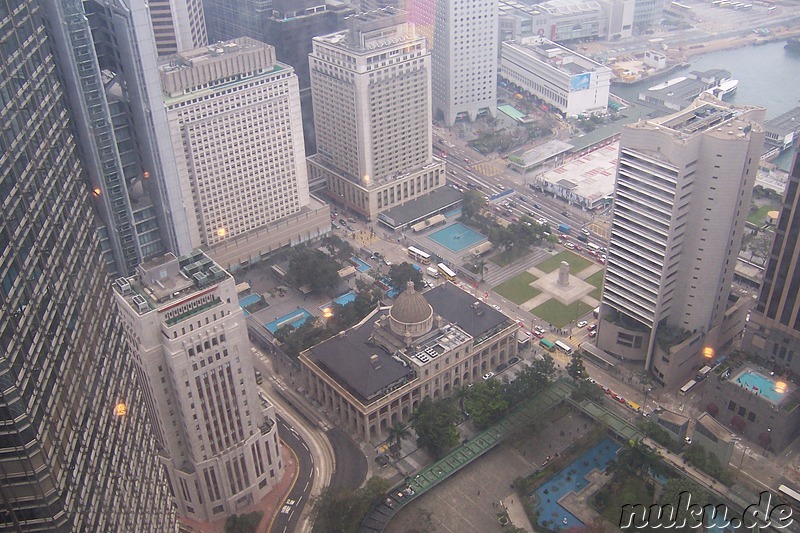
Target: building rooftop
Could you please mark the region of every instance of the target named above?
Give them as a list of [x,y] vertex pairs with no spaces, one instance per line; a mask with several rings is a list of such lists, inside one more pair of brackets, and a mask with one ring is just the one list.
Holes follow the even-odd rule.
[[543,180],[550,183],[557,184],[582,198],[593,201],[613,195],[616,175],[616,171],[619,148],[619,142],[613,142],[570,161],[563,165],[547,172],[542,176]]
[[663,420],[672,424],[679,427],[683,426],[688,424],[689,418],[686,416],[666,410],[664,410],[658,413],[658,419]]
[[639,100],[654,104],[671,109],[683,109],[690,105],[700,94],[709,89],[718,85],[723,81],[731,77],[730,72],[722,69],[712,69],[705,71],[692,71],[686,76],[677,77],[639,92]]
[[379,219],[389,226],[396,229],[403,227],[408,224],[420,221],[445,208],[455,208],[463,199],[463,194],[453,188],[445,186],[434,190],[425,195],[378,214]]
[[349,29],[326,35],[314,37],[314,41],[347,49],[352,52],[374,54],[377,48],[393,46],[397,47],[402,41],[424,39],[415,33],[413,25],[406,23],[406,13],[389,6],[380,9],[359,13],[345,17],[344,22]]
[[[731,440],[730,430],[723,425],[707,413],[703,413],[696,421],[696,425],[700,426],[717,439],[726,442]],[[697,432],[697,427],[695,429]]]
[[519,41],[512,41],[502,44],[506,46],[516,48],[526,52],[532,57],[549,65],[571,76],[608,69],[608,68],[559,44],[542,37],[536,36],[523,38]]
[[188,91],[203,90],[224,80],[255,72],[271,71],[277,68],[290,68],[282,64],[277,64],[275,50],[272,46],[248,37],[240,37],[235,39],[179,53],[167,59],[159,64],[159,71],[164,95],[178,97]]
[[511,319],[451,283],[445,283],[422,294],[438,317],[437,324],[430,332],[414,340],[410,347],[388,328],[388,308],[378,309],[357,325],[311,348],[305,353],[307,357],[349,390],[361,398],[364,403],[389,392],[416,378],[416,370],[430,364],[440,355],[468,343],[478,343],[498,332],[513,325]]
[[796,107],[779,116],[765,122],[764,129],[782,136],[784,136],[791,133],[800,131],[800,107]]
[[171,252],[137,266],[135,275],[127,278],[119,278],[113,282],[113,289],[124,297],[128,304],[141,315],[168,302],[190,296],[224,280],[230,278],[229,274],[200,250],[196,250],[177,259]]
[[552,158],[570,151],[573,149],[573,145],[560,140],[554,139],[532,148],[524,148],[514,151],[509,157],[509,161],[518,164],[528,167],[543,163]]

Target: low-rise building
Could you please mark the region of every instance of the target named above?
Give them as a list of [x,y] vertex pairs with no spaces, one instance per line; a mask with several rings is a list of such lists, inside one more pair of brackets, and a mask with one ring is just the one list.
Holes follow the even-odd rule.
[[715,416],[716,420],[753,442],[761,446],[766,450],[781,451],[800,434],[800,396],[797,386],[789,381],[785,376],[779,377],[753,363],[745,364],[711,373],[704,388],[701,405],[707,411]]
[[502,43],[500,63],[500,76],[524,91],[558,110],[566,116],[576,116],[581,114],[606,113],[610,89],[611,69],[556,43],[542,37],[530,37]]
[[665,430],[667,431],[671,439],[679,444],[683,442],[686,438],[689,424],[689,418],[683,415],[666,410],[664,410],[656,415],[656,423]]
[[709,453],[715,455],[721,465],[725,466],[730,462],[733,450],[735,446],[735,441],[726,427],[716,420],[708,413],[703,413],[697,420],[695,424],[694,432],[692,436],[693,441],[701,446]]
[[299,359],[308,394],[338,419],[342,429],[364,441],[385,436],[388,429],[398,422],[406,422],[425,397],[436,399],[450,396],[455,388],[473,383],[517,354],[516,332],[520,328],[515,321],[452,284],[446,283],[424,293],[416,292],[411,281],[405,291],[399,295],[392,307],[378,308],[355,326],[301,353]]

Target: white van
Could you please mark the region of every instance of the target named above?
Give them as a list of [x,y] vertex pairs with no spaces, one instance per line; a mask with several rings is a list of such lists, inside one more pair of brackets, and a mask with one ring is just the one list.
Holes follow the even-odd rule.
[[430,276],[434,278],[438,278],[439,276],[439,272],[437,268],[433,267],[427,267],[426,269],[426,273]]

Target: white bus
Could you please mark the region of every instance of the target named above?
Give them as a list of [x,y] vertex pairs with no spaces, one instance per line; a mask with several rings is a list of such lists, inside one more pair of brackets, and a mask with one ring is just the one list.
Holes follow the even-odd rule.
[[711,367],[707,365],[700,369],[696,375],[695,380],[695,381],[699,382],[705,379],[710,372],[711,371]]
[[563,352],[567,355],[570,355],[572,352],[572,348],[567,344],[559,340],[558,340],[554,342],[555,346],[555,347]]
[[599,252],[601,247],[599,245],[589,242],[591,243],[587,243],[586,247],[590,250],[595,252]]
[[800,493],[790,488],[785,485],[780,485],[778,488],[778,493],[785,498],[792,507],[796,509],[800,508]]
[[695,386],[697,382],[693,379],[686,383],[680,390],[681,397],[682,396],[684,396],[689,393],[691,389]]
[[449,281],[456,281],[456,273],[448,267],[443,263],[439,263],[437,266],[438,269],[445,278]]
[[427,265],[431,264],[430,255],[412,246],[408,246],[407,252],[410,257],[423,264]]

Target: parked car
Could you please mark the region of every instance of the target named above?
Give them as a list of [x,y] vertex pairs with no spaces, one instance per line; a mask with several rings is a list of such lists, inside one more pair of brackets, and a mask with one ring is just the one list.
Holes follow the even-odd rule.
[[521,360],[517,357],[512,357],[508,362],[509,365],[513,365],[519,362]]
[[577,323],[577,327],[580,328],[586,327],[588,324],[588,322],[586,321],[581,321]]
[[595,323],[591,324],[586,328],[590,331],[595,331],[597,328],[597,324],[593,324]]
[[597,331],[590,331],[589,333],[589,337],[592,338],[593,338],[597,335]]
[[485,374],[484,373],[483,378],[484,380],[488,380],[495,376],[494,372],[489,372]]

